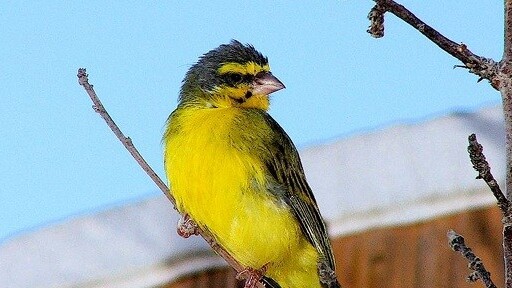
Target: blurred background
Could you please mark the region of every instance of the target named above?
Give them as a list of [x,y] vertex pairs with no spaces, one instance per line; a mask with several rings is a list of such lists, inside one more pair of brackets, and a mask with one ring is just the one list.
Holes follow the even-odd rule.
[[[44,240],[53,243],[55,234],[68,235],[73,222],[118,210],[119,222],[108,227],[120,227],[126,207],[141,207],[157,198],[162,203],[161,194],[91,107],[91,102],[76,78],[77,68],[86,67],[90,80],[110,114],[160,176],[164,178],[161,139],[166,119],[175,106],[183,75],[201,54],[233,39],[252,44],[269,58],[273,72],[288,88],[273,95],[270,113],[285,129],[305,156],[311,175],[315,174],[317,162],[330,166],[329,156],[338,155],[339,174],[359,175],[363,184],[397,165],[396,157],[378,158],[398,150],[406,171],[424,171],[408,165],[416,152],[432,144],[420,141],[428,138],[413,127],[434,123],[440,137],[464,131],[459,148],[465,150],[465,128],[479,127],[494,145],[498,174],[503,165],[499,93],[462,68],[452,68],[460,63],[393,15],[386,15],[384,39],[374,39],[366,32],[369,22],[366,17],[375,2],[348,0],[303,4],[262,0],[255,2],[226,1],[118,2],[91,1],[83,2],[51,1],[40,3],[21,1],[5,1],[0,10],[0,180],[0,253],[0,267],[15,267],[12,261],[32,258],[26,251],[41,252],[41,247],[29,241],[32,249],[20,251],[34,233],[45,232]],[[503,49],[503,2],[465,1],[463,5],[456,1],[422,1],[404,0],[400,3],[455,42],[463,42],[475,54],[499,60]],[[353,233],[378,226],[380,216],[371,224],[348,228],[347,215],[361,207],[361,215],[376,209],[372,202],[393,206],[403,200],[417,204],[423,190],[410,191],[401,186],[379,190],[379,183],[349,197],[337,192],[337,201],[330,201],[330,179],[307,175],[315,184],[321,208],[328,219],[336,219],[333,234]],[[437,196],[467,188],[466,184],[435,186],[440,183],[473,181],[474,174],[469,168],[464,180],[448,175],[431,175],[430,182],[439,182],[428,190]],[[365,158],[380,140],[370,135],[384,135],[390,139],[370,160]],[[42,287],[74,285],[79,279],[60,275],[69,282],[54,282]],[[446,152],[453,142],[436,140],[438,150]],[[412,127],[411,138],[402,138],[401,130],[392,127]],[[11,275],[12,287],[26,287],[14,280],[16,272],[4,270],[4,275]],[[162,226],[141,212],[140,216],[153,225],[149,232]],[[352,160],[367,168],[347,164],[347,154],[362,156]],[[471,168],[465,160],[454,156],[455,164]],[[492,121],[474,123],[475,117],[466,115],[479,115]],[[205,248],[200,240],[182,244]],[[415,181],[415,187],[431,187],[423,182]],[[336,182],[338,190],[345,190],[346,183]],[[316,151],[331,151],[319,159]],[[436,156],[424,154],[418,163]],[[493,199],[486,198],[477,203],[488,205]],[[438,214],[429,211],[421,221]],[[411,172],[408,179],[419,180],[417,174]],[[372,195],[388,195],[383,201]],[[166,202],[164,210],[175,214]],[[74,251],[61,256],[69,260]],[[50,252],[44,259],[54,262]],[[145,266],[154,260],[141,260]],[[114,235],[107,242],[117,241]]]

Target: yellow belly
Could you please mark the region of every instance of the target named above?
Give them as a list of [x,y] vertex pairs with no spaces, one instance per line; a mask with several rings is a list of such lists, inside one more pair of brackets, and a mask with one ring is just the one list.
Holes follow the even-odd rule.
[[[317,252],[303,237],[299,226],[292,213],[284,203],[268,192],[267,177],[264,173],[261,158],[246,151],[235,148],[232,141],[245,141],[239,134],[250,132],[233,126],[241,124],[234,120],[244,111],[234,108],[219,109],[197,109],[178,113],[171,121],[169,131],[165,139],[165,166],[172,194],[176,198],[178,209],[189,214],[201,228],[209,230],[216,238],[219,244],[244,266],[258,269],[269,263],[268,276],[279,278],[288,277],[286,270],[295,269],[297,265],[305,265],[316,274]],[[309,270],[304,278],[313,278],[306,281],[313,283],[317,282]],[[265,128],[257,127],[261,133]],[[257,143],[245,143],[250,146]],[[303,287],[317,287],[308,285]],[[287,286],[280,283],[283,288]]]

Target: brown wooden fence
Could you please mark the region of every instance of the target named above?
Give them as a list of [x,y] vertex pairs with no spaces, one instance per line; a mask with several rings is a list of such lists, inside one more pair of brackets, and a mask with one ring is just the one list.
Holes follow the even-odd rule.
[[[467,267],[467,263],[458,253],[451,251],[447,243],[446,233],[450,228],[465,236],[466,242],[483,260],[495,283],[500,287],[503,282],[503,270],[501,240],[501,216],[497,207],[475,210],[411,225],[377,229],[338,238],[333,240],[338,274],[344,288],[377,287],[408,288],[457,287],[483,287],[481,283],[474,284],[468,283],[465,279],[470,272]],[[165,288],[243,287],[243,283],[234,280],[235,273],[230,269],[219,269],[188,276],[173,283],[169,283]]]

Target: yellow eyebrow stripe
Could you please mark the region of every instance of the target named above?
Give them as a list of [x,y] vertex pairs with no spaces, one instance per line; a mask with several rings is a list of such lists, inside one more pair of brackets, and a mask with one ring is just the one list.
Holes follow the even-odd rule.
[[218,70],[219,74],[222,75],[228,73],[237,73],[245,75],[248,74],[256,75],[259,72],[263,71],[267,72],[270,71],[270,65],[266,64],[262,66],[259,64],[251,61],[243,64],[232,62],[223,64]]

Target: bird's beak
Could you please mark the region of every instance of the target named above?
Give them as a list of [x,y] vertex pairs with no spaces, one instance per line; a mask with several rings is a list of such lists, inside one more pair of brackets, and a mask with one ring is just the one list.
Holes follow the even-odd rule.
[[252,95],[268,95],[282,89],[286,87],[277,77],[273,76],[271,72],[259,72],[255,77],[253,84]]

